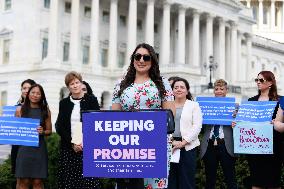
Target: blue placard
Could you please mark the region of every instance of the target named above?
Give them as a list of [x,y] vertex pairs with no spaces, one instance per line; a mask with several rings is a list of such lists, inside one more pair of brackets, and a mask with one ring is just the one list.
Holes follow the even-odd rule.
[[39,126],[40,120],[38,119],[25,118],[13,117],[0,117],[0,144],[25,145],[23,146],[38,146],[38,142],[39,138],[38,133],[36,128]]
[[242,121],[237,123],[233,130],[234,144],[234,152],[236,153],[249,154],[273,154],[273,125],[269,122],[249,122]]
[[275,109],[275,107],[277,103],[276,101],[245,101],[247,102],[242,102],[242,103],[239,108],[236,118],[236,121],[240,121],[259,122],[263,122],[270,121],[272,120],[272,116]]
[[233,120],[233,113],[236,108],[234,107],[236,106],[235,102],[235,98],[231,97],[197,97],[196,100],[199,104],[203,115],[203,124],[207,124],[210,125],[214,124],[223,125],[231,125],[231,124]]
[[2,109],[2,116],[5,117],[14,117],[15,115],[15,111],[16,113],[17,106],[3,106]]
[[83,113],[83,142],[84,146],[83,151],[83,171],[84,177],[96,177],[119,178],[154,178],[158,177],[163,178],[167,178],[167,141],[166,112],[160,111],[151,111],[149,112],[97,112]]

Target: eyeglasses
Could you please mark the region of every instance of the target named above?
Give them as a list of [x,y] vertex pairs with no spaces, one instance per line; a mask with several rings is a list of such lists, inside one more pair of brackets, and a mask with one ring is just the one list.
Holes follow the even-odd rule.
[[266,80],[262,78],[258,79],[260,78],[256,78],[255,80],[256,84],[258,82],[262,83],[266,82]]
[[143,58],[143,60],[146,61],[150,61],[151,60],[151,56],[149,55],[144,54],[146,55],[142,55],[138,53],[136,54],[133,55],[133,56],[136,61],[140,61],[142,56]]

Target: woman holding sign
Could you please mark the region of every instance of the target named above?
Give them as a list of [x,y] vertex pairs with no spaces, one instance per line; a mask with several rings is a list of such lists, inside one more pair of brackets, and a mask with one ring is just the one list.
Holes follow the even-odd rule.
[[[250,174],[252,186],[253,189],[266,188],[281,188],[281,158],[280,154],[283,149],[281,149],[281,134],[274,129],[273,134],[273,147],[274,153],[266,155],[259,154],[255,155],[247,155],[250,170]],[[249,101],[278,101],[279,97],[277,93],[277,89],[275,77],[273,73],[269,71],[261,71],[255,80],[258,88],[258,95],[255,96],[249,99]],[[277,110],[279,106],[279,103],[277,103],[272,119],[274,119],[276,115]]]
[[198,136],[202,127],[202,115],[201,110],[198,103],[193,101],[193,99],[189,90],[190,89],[188,81],[182,78],[176,78],[172,84],[173,91],[175,98],[176,115],[175,120],[175,131],[173,134],[173,139],[172,143],[173,147],[173,153],[179,153],[180,155],[177,161],[171,162],[170,166],[169,181],[168,189],[195,189],[196,160],[197,146],[201,145]]
[[44,137],[46,135],[50,135],[52,132],[51,118],[51,114],[49,109],[47,103],[44,91],[41,85],[35,83],[29,90],[23,105],[17,108],[16,113],[17,117],[40,119],[40,126],[37,127],[37,131],[39,135],[39,147],[23,146],[19,146],[16,161],[16,168],[15,175],[18,180],[17,189],[28,189],[30,182],[33,186],[33,188],[44,189],[42,179],[47,178],[48,167],[47,166],[48,159],[47,154],[47,149]]
[[[130,63],[126,74],[124,78],[116,84],[113,95],[112,104],[112,110],[123,110],[128,111],[128,110],[151,109],[171,109],[175,115],[175,109],[173,101],[174,100],[172,90],[168,81],[160,76],[160,72],[159,68],[158,59],[153,47],[147,44],[143,43],[138,45],[131,56]],[[144,189],[144,183],[143,179],[120,179],[118,182],[118,189],[126,188]]]
[[58,117],[55,125],[56,131],[61,137],[60,146],[59,164],[58,177],[58,189],[100,189],[100,181],[96,178],[91,178],[83,177],[83,155],[82,132],[82,127],[81,116],[80,112],[86,110],[99,110],[99,107],[97,99],[94,95],[89,95],[84,93],[82,89],[82,76],[78,73],[74,71],[68,73],[65,77],[65,83],[69,90],[71,95],[67,97],[60,101]]
[[[32,85],[36,84],[36,82],[34,80],[30,79],[25,79],[21,84],[21,96],[19,100],[18,101],[16,106],[19,106],[23,104],[28,92]],[[14,176],[15,174],[16,160],[18,149],[18,145],[12,145],[11,152],[11,172]],[[16,188],[16,183],[14,182],[13,181],[12,186],[13,189]]]

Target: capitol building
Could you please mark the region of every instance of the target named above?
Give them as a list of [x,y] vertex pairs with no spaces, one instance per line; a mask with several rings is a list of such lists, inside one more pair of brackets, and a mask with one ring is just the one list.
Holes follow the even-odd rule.
[[[130,61],[130,55],[135,48],[137,44],[144,42],[151,44],[159,54],[159,60],[161,72],[165,77],[176,76],[186,77],[191,85],[191,91],[195,96],[207,93],[210,74],[213,82],[218,78],[222,78],[228,81],[230,89],[230,95],[243,99],[256,94],[257,90],[254,79],[261,70],[269,70],[276,74],[280,95],[283,91],[284,78],[281,74],[284,70],[284,0],[248,0],[244,1],[232,0],[35,0],[0,0],[0,105],[14,105],[20,96],[20,83],[25,79],[30,78],[43,85],[53,115],[52,120],[56,120],[59,101],[66,92],[64,77],[67,72],[74,70],[82,73],[83,79],[89,82],[102,107],[107,110],[110,106],[113,88],[117,79],[121,78],[126,71]],[[211,73],[209,68],[210,64],[212,68]]]

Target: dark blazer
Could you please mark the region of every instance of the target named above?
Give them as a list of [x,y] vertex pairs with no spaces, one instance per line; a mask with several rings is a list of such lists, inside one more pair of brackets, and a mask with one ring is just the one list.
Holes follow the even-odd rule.
[[[71,137],[71,114],[74,107],[74,105],[71,101],[69,96],[60,101],[59,106],[59,111],[56,123],[55,124],[56,132],[60,135],[61,139],[61,147],[69,148],[72,147],[71,142],[72,138]],[[97,99],[94,95],[90,95],[86,94],[85,95],[81,101],[80,104],[81,111],[88,110],[99,110],[100,108]]]
[[[235,156],[234,153],[233,133],[232,127],[230,126],[223,126],[223,130],[224,136],[225,146],[228,153],[233,157]],[[205,128],[203,137],[201,142],[200,151],[200,156],[202,159],[207,150],[210,134],[211,130],[213,126],[211,125],[206,125]]]
[[[283,148],[284,146],[284,133],[281,133],[273,129],[273,148],[274,154],[279,155],[277,154],[282,154],[284,160]],[[275,119],[276,117],[277,112],[279,107],[279,101],[278,101],[273,113],[272,119]],[[248,101],[258,101],[260,95],[256,95],[256,96],[249,98]],[[269,101],[272,101],[272,99],[269,99]],[[280,98],[282,96],[279,96],[279,100]]]

